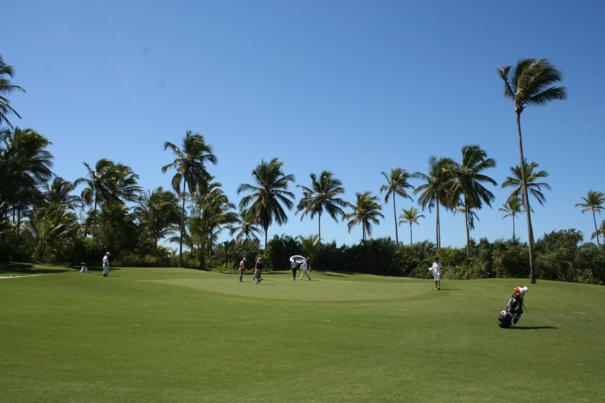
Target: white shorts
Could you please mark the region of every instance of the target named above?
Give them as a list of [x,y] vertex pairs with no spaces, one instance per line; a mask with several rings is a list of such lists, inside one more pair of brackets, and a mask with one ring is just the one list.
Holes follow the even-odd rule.
[[440,272],[433,272],[433,275],[434,281],[438,281],[440,280],[440,276],[441,276]]

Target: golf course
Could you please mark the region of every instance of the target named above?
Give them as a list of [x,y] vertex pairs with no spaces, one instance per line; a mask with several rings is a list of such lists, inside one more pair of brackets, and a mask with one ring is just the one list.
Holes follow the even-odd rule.
[[264,273],[264,282],[255,286],[249,273],[240,284],[237,274],[181,269],[113,269],[107,279],[97,270],[84,275],[71,268],[38,266],[23,272],[0,272],[0,400],[4,402],[37,401],[324,401],[439,401],[592,402],[605,400],[602,378],[605,367],[605,290],[602,286],[544,281],[530,287],[526,297],[526,312],[514,329],[500,329],[495,316],[504,308],[515,283],[528,284],[520,279],[444,280],[441,291],[435,291],[431,280],[311,272],[312,281],[293,281],[289,272]]

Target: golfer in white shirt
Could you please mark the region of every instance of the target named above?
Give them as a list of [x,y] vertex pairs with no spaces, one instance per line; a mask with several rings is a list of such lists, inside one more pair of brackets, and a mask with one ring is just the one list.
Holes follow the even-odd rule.
[[302,264],[301,265],[301,275],[300,279],[302,280],[306,274],[308,280],[311,280],[311,278],[309,274],[308,273],[309,269],[308,262],[308,257],[305,257],[305,258]]
[[435,289],[440,290],[440,279],[442,272],[442,268],[440,264],[439,265],[439,260],[437,257],[429,269],[433,274],[433,276],[435,283]]
[[102,260],[103,272],[103,276],[106,277],[108,276],[109,272],[109,260],[110,252],[106,252]]

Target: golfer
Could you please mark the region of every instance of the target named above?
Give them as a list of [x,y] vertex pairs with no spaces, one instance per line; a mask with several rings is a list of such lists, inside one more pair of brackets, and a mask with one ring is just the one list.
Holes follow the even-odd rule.
[[110,253],[108,250],[104,256],[102,260],[103,274],[104,277],[107,277],[109,273],[109,263],[110,265],[109,259]]
[[246,259],[247,258],[243,257],[239,264],[239,270],[240,274],[239,281],[241,282],[243,281],[243,277],[245,273],[246,267]]
[[434,282],[435,280],[435,288],[436,290],[440,290],[440,279],[442,272],[442,268],[440,264],[439,265],[439,260],[440,259],[436,258],[432,265],[429,269],[433,274]]
[[291,265],[292,277],[295,282],[296,279],[296,273],[298,269],[299,265],[299,264],[295,258],[291,257],[290,260]]
[[262,266],[262,261],[260,257],[258,257],[255,263],[254,269],[254,283],[256,284],[260,284],[262,280],[261,274]]
[[81,262],[82,266],[80,272],[81,273],[88,273],[88,268],[86,262]]
[[309,274],[308,275],[309,268],[308,261],[308,257],[305,257],[305,258],[302,264],[301,265],[301,275],[300,279],[302,280],[306,274],[308,280],[311,280],[311,278]]

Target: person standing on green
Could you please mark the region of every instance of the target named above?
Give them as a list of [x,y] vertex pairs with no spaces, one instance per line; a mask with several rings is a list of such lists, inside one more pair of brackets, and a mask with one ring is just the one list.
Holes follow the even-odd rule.
[[262,261],[260,257],[258,257],[255,263],[254,269],[254,276],[255,284],[260,284],[260,283],[262,280],[261,274],[262,266]]
[[103,274],[104,277],[107,277],[109,273],[109,259],[110,253],[108,250],[104,256],[102,260]]
[[239,281],[241,282],[243,281],[243,277],[245,273],[246,267],[246,259],[247,258],[243,257],[239,264],[239,270],[240,274]]
[[311,278],[309,274],[308,273],[309,269],[308,260],[310,258],[306,257],[305,258],[302,264],[301,265],[301,275],[300,279],[301,281],[304,277],[305,276],[309,279],[307,280],[311,280]]

